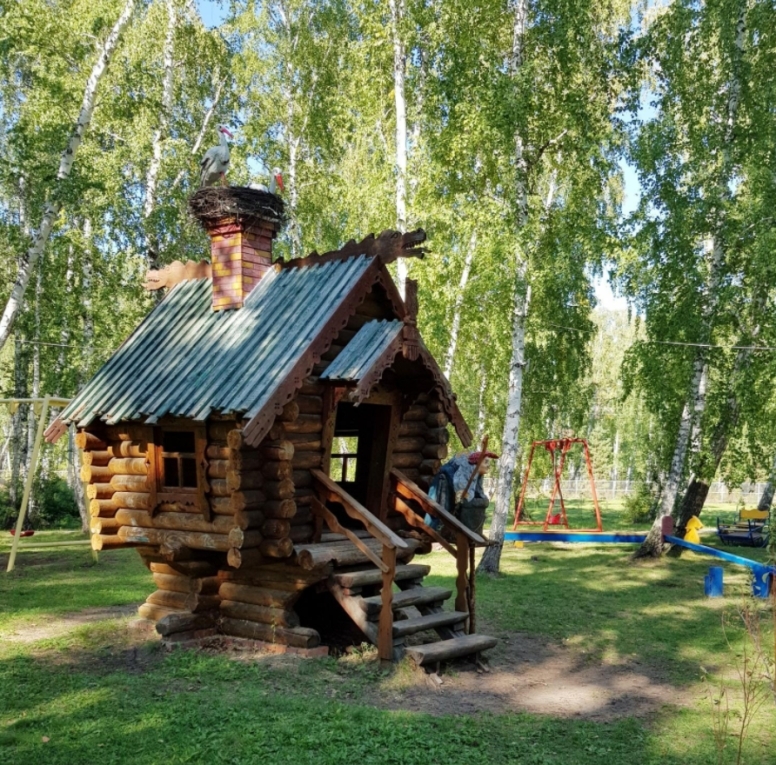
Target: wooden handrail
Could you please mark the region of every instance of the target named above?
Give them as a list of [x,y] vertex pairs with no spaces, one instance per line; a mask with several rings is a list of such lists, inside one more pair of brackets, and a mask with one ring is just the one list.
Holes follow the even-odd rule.
[[396,493],[405,498],[417,501],[428,514],[438,519],[457,533],[462,533],[474,546],[488,546],[488,541],[462,523],[459,519],[452,515],[440,505],[428,496],[420,487],[394,467],[391,471],[391,476],[394,480]]
[[348,516],[361,522],[370,534],[388,548],[404,549],[408,547],[407,543],[366,508],[345,491],[328,476],[318,469],[312,469],[312,473],[326,499],[336,501],[342,504]]

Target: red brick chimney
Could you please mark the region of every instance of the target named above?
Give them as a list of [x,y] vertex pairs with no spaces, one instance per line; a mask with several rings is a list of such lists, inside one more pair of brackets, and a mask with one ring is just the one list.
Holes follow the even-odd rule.
[[211,240],[211,251],[213,294],[212,305],[214,310],[241,308],[245,300],[253,289],[272,266],[272,243],[278,231],[278,224],[255,216],[246,216],[238,219],[224,220],[206,228]]
[[212,306],[215,311],[241,308],[250,293],[272,266],[272,243],[280,229],[283,213],[283,201],[276,195],[254,189],[241,187],[211,187],[201,189],[189,199],[190,210],[199,220],[211,239],[212,286]]

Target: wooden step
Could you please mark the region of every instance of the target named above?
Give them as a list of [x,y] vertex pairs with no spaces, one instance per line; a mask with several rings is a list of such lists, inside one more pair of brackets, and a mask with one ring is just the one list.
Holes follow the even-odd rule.
[[[382,584],[383,573],[377,568],[364,569],[366,570],[339,573],[335,572],[332,576],[335,582],[345,588],[352,589],[365,586]],[[410,579],[421,579],[430,573],[430,566],[418,564],[396,565],[395,581],[404,581]]]
[[[450,589],[439,587],[417,587],[393,594],[392,609],[396,609],[412,605],[424,605],[439,602],[447,599],[453,594]],[[382,605],[381,595],[361,599],[361,606],[370,616],[379,615]]]
[[393,627],[393,634],[394,638],[401,637],[423,631],[435,629],[439,627],[447,627],[458,624],[462,624],[468,616],[468,613],[456,611],[448,612],[443,612],[434,613],[419,617],[394,622]]
[[483,635],[474,634],[417,646],[410,646],[405,649],[407,655],[418,665],[431,664],[473,654],[492,648],[498,643],[497,639]]

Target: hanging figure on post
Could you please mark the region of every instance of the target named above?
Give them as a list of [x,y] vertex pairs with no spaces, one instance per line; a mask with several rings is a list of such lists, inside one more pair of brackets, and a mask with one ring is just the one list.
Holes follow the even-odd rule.
[[[429,496],[450,513],[460,519],[465,525],[480,534],[489,500],[483,489],[483,477],[489,470],[490,460],[499,458],[495,453],[486,451],[487,442],[483,442],[484,450],[459,453],[446,463],[435,476],[429,490]],[[440,530],[442,523],[428,514],[425,519],[426,524],[435,530]]]

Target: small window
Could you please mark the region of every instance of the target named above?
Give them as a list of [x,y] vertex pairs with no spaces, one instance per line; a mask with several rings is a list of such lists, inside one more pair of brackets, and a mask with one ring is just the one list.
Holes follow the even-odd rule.
[[163,433],[162,442],[163,488],[168,489],[196,489],[198,485],[197,476],[195,437],[193,432],[183,431],[167,431]]
[[333,452],[331,455],[331,461],[330,476],[335,482],[342,483],[355,481],[357,467],[358,437],[354,436],[346,437],[339,436],[335,437]]

